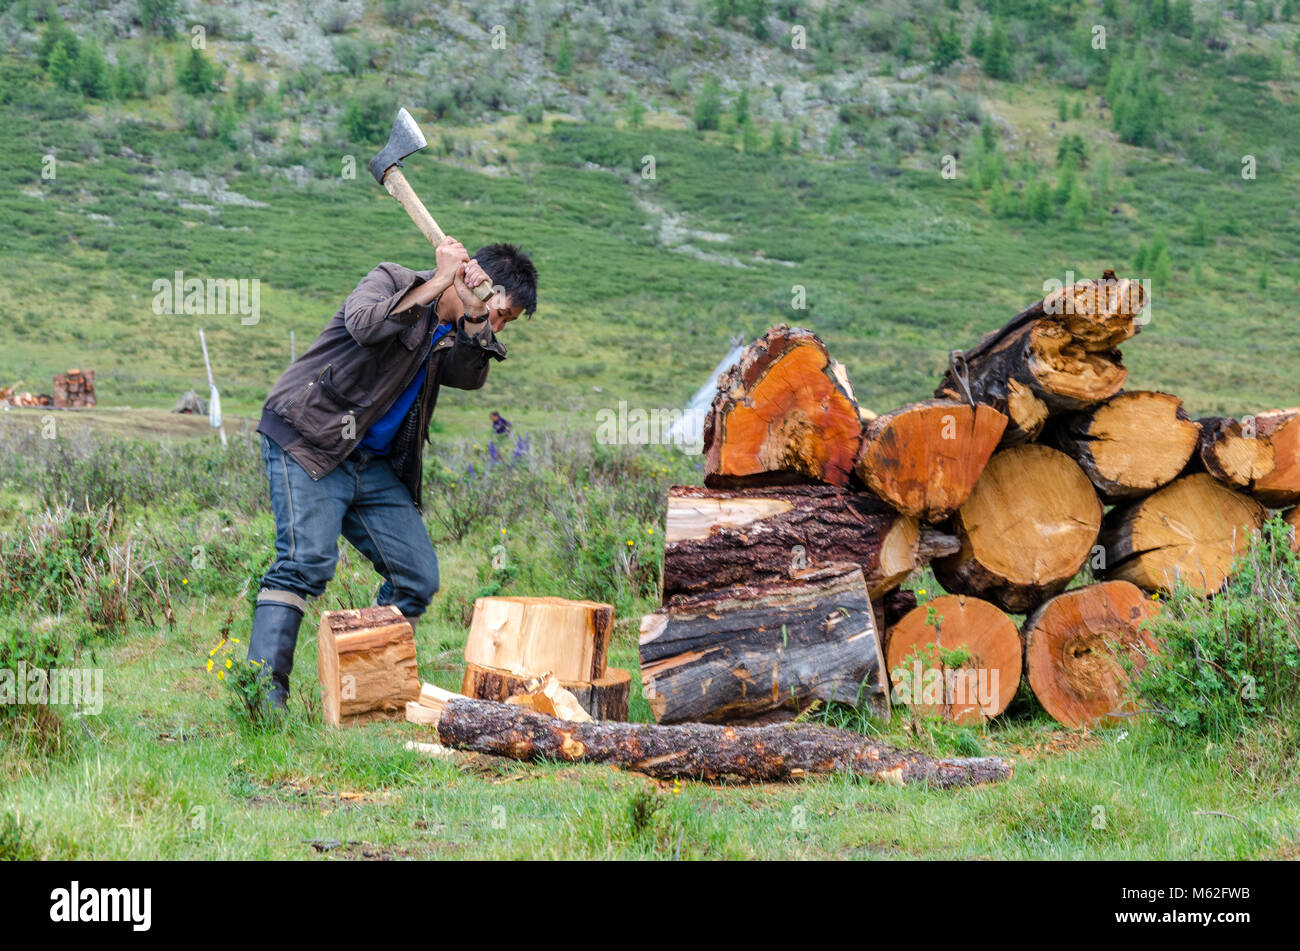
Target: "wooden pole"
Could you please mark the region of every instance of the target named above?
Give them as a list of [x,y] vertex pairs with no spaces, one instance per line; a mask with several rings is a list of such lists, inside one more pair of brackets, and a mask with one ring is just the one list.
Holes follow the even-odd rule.
[[[210,415],[212,411],[212,404],[217,404],[219,410],[219,397],[214,378],[206,342],[204,330],[200,328],[199,332],[201,345],[210,389]],[[224,425],[214,424],[219,431],[223,448],[227,446],[227,439],[224,429]]]

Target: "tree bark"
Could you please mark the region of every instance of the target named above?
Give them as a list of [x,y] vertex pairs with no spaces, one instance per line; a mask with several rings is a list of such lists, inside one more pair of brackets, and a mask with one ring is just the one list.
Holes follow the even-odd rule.
[[[627,721],[631,679],[629,672],[619,668],[607,668],[605,676],[595,681],[560,681],[560,686],[571,693],[581,706],[595,719]],[[533,692],[538,678],[512,674],[508,671],[471,664],[467,664],[460,692],[468,697],[503,702],[509,697]]]
[[1230,575],[1236,556],[1245,551],[1262,526],[1267,514],[1263,506],[1246,495],[1232,491],[1205,472],[1182,477],[1146,498],[1109,511],[1099,540],[1105,549],[1102,573],[1105,578],[1128,581],[1147,591],[1171,592],[1178,579],[1207,596],[1220,590]]
[[825,486],[801,486],[727,490],[675,485],[668,493],[662,594],[664,600],[741,584],[751,585],[786,580],[824,563],[852,563],[861,567],[872,597],[878,597],[900,584],[909,574],[935,556],[956,551],[956,538],[920,525],[872,495]]
[[1133,708],[1128,676],[1118,657],[1126,656],[1139,670],[1157,643],[1141,626],[1158,612],[1158,605],[1127,581],[1108,581],[1069,591],[1046,603],[1024,623],[1026,665],[1030,686],[1045,711],[1060,723],[1070,728],[1123,719]]
[[1110,502],[1145,495],[1171,482],[1183,472],[1198,446],[1200,427],[1188,417],[1177,396],[1153,391],[1124,391],[1091,410],[1063,416],[1050,427],[1048,440],[1079,463],[1105,501]]
[[[1022,647],[1019,633],[1013,621],[996,606],[984,600],[960,595],[943,595],[918,606],[902,618],[890,631],[887,658],[893,701],[907,703],[914,709],[959,723],[981,723],[1004,712],[1018,690],[1022,666]],[[940,650],[955,651],[963,648],[969,659],[950,668]]]
[[935,395],[947,399],[967,399],[990,405],[1010,417],[1003,444],[1010,445],[1036,438],[1048,414],[1082,410],[1118,393],[1127,376],[1117,345],[1139,332],[1137,317],[1144,304],[1144,291],[1136,281],[1116,280],[1113,271],[1107,270],[1100,281],[1084,280],[1052,294],[1021,312],[999,331],[992,332],[964,355],[966,383],[950,368]]
[[1043,445],[1029,444],[1005,448],[993,456],[970,496],[950,523],[962,546],[956,554],[934,561],[932,570],[946,591],[984,598],[1011,613],[1024,613],[1063,589],[1086,562],[1097,539],[1102,519],[1102,506],[1090,481],[1079,466],[1065,454]]
[[756,485],[790,484],[810,481],[846,486],[861,441],[862,415],[843,374],[831,360],[821,339],[809,331],[779,325],[761,336],[719,380],[718,392],[704,425],[705,485],[716,488]]
[[660,726],[597,722],[574,724],[533,712],[488,701],[452,697],[441,704],[436,726],[439,742],[450,747],[520,760],[599,763],[639,772],[660,780],[736,781],[749,782],[792,781],[812,775],[842,773],[889,783],[951,789],[1010,778],[1013,763],[1001,757],[933,758],[914,751],[901,750],[849,731],[813,726],[740,727],[699,724]]
[[872,491],[902,513],[925,522],[939,522],[950,516],[967,498],[1002,437],[1008,417],[989,406],[944,400],[932,400],[910,405],[877,418],[866,425],[855,472]]
[[834,565],[811,571],[799,581],[736,587],[678,600],[641,620],[640,655],[644,693],[658,722],[727,721],[752,716],[782,707],[801,709],[814,700],[867,704],[874,714],[888,717],[888,699],[871,604],[861,570],[854,565]]

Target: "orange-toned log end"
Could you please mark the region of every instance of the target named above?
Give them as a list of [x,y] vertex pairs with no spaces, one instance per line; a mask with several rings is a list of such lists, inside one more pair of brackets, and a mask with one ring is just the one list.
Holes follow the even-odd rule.
[[1135,710],[1128,676],[1120,657],[1126,657],[1139,671],[1157,642],[1142,626],[1158,612],[1158,605],[1134,585],[1124,581],[1108,581],[1073,590],[1053,598],[1026,620],[1024,629],[1026,648],[1025,660],[1030,687],[1046,712],[1065,727],[1076,727],[1120,720]]
[[1108,579],[1126,580],[1148,591],[1170,592],[1179,581],[1206,596],[1220,591],[1230,574],[1237,556],[1248,548],[1268,515],[1264,507],[1247,495],[1229,489],[1205,472],[1182,477],[1144,499],[1110,510],[1099,539],[1104,548],[1104,565],[1100,571]]
[[823,342],[813,333],[780,325],[762,336],[719,381],[718,392],[704,426],[705,484],[714,488],[809,481],[846,486],[860,446],[863,420],[850,389],[831,360]]
[[1007,416],[986,404],[976,405],[945,400],[931,400],[900,408],[867,424],[855,471],[867,486],[902,513],[931,523],[950,517],[967,498],[1000,441],[1008,422]]
[[1284,514],[1283,518],[1291,527],[1291,545],[1293,550],[1300,552],[1300,506],[1296,506]]
[[1252,493],[1257,500],[1270,507],[1279,508],[1300,502],[1300,409],[1287,409],[1258,414],[1253,420],[1257,434],[1269,441],[1273,452],[1274,466],[1272,470],[1254,483]]
[[1022,650],[1019,632],[1009,616],[988,601],[962,595],[943,595],[909,611],[889,632],[887,654],[893,699],[922,712],[942,716],[957,723],[978,723],[1002,713],[1014,697],[1021,678]]
[[1039,444],[1025,444],[1000,450],[992,456],[970,495],[950,522],[960,542],[958,553],[932,562],[934,573],[946,591],[983,597],[1010,613],[1024,613],[1065,588],[1092,553],[1102,521],[1102,505],[1090,480],[1077,463],[1061,452]]

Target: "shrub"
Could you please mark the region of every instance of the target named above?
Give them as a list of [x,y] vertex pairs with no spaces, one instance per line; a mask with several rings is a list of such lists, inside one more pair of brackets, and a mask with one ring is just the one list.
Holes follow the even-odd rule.
[[1241,560],[1222,593],[1208,600],[1181,586],[1149,626],[1161,647],[1147,657],[1145,667],[1134,682],[1137,693],[1157,721],[1176,731],[1217,739],[1236,737],[1250,719],[1261,717],[1293,718],[1300,703],[1300,557],[1291,547],[1289,525],[1275,517]]
[[181,89],[193,96],[206,96],[214,93],[221,73],[221,68],[209,60],[201,49],[191,47],[183,61],[176,65],[176,82]]

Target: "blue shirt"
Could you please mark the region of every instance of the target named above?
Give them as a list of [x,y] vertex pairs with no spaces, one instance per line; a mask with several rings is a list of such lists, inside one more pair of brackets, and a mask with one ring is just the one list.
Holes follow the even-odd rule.
[[376,455],[386,455],[390,450],[392,441],[404,418],[416,399],[427,374],[429,353],[434,345],[454,327],[454,323],[440,323],[433,333],[433,338],[421,364],[420,370],[412,381],[380,418],[373,423],[359,444],[360,448],[364,449]]

